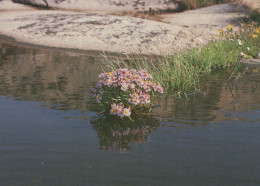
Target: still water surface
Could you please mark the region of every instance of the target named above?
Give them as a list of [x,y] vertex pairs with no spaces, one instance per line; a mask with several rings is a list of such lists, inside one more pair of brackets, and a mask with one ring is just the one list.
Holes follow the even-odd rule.
[[237,76],[236,80],[226,81],[227,77],[220,73],[209,78],[201,86],[203,93],[187,98],[178,99],[171,97],[161,99],[152,116],[141,118],[137,124],[133,125],[127,123],[121,124],[110,121],[101,121],[96,119],[97,114],[94,105],[89,96],[90,89],[97,81],[97,77],[101,70],[101,65],[105,63],[103,56],[65,51],[61,51],[20,46],[0,40],[0,185],[169,185],[260,185],[260,73],[258,67],[243,68]]

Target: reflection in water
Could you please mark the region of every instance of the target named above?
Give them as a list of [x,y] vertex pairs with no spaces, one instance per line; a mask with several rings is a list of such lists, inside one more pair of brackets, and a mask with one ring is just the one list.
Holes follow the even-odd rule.
[[[97,115],[95,108],[89,97],[89,91],[96,82],[101,69],[103,57],[93,56],[82,53],[44,50],[26,47],[20,47],[0,41],[0,171],[0,185],[108,185],[164,185],[201,185],[201,180],[207,185],[224,185],[228,183],[232,185],[259,185],[259,165],[260,117],[260,70],[256,67],[242,68],[229,82],[223,71],[202,80],[201,93],[187,98],[175,98],[171,96],[158,100],[157,107],[153,109],[153,115],[138,118],[134,118],[136,122],[106,118],[92,118]],[[100,150],[97,141],[101,149],[107,149],[122,152],[131,151],[123,154]],[[149,135],[152,139],[149,143],[144,143],[149,140]],[[136,143],[144,144],[140,145],[132,146]],[[16,97],[11,99],[6,97]]]
[[41,101],[48,104],[49,107],[55,108],[58,103],[58,109],[75,109],[86,110],[88,106],[87,103],[89,99],[88,95],[93,83],[96,82],[97,74],[101,72],[101,67],[103,57],[99,56],[95,57],[79,53],[44,50],[23,47],[19,47],[0,41],[0,83],[1,81],[0,89],[0,94],[15,97],[19,97],[19,99],[26,100]]
[[134,121],[127,119],[124,120],[119,118],[113,117],[97,117],[92,120],[91,123],[94,129],[97,131],[99,140],[100,148],[108,150],[114,150],[118,151],[123,152],[130,149],[132,143],[142,143],[147,141],[149,134],[156,130],[160,125],[160,120],[155,118],[150,115],[144,115],[142,116],[135,116],[132,118]]
[[[259,67],[249,67],[241,66],[240,70],[235,75],[230,81],[228,79],[231,72],[224,71],[213,74],[209,77],[202,79],[201,88],[201,93],[185,98],[177,98],[169,96],[163,100],[165,104],[154,110],[154,114],[161,116],[166,123],[175,126],[181,126],[177,124],[182,124],[194,126],[204,126],[214,122],[226,120],[240,120],[236,116],[231,117],[226,113],[235,112],[243,112],[246,110],[254,110],[260,108],[260,72]],[[248,117],[247,121],[251,121]],[[161,100],[157,104],[163,101]]]
[[[21,100],[40,101],[45,106],[52,109],[67,110],[75,109],[83,111],[95,111],[96,104],[89,97],[90,90],[98,79],[98,75],[101,71],[101,66],[103,57],[95,57],[84,54],[67,52],[42,50],[30,48],[14,46],[0,41],[0,91],[0,95],[7,95],[11,97],[15,97]],[[130,121],[116,120],[101,118],[92,121],[92,126],[98,133],[101,148],[110,149],[121,151],[129,150],[132,143],[137,143],[146,142],[149,134],[159,126],[159,121],[150,116],[146,116],[141,118],[134,118],[135,122]]]
[[[105,59],[101,56],[93,56],[88,54],[44,49],[46,50],[27,47],[20,47],[0,40],[0,95],[6,95],[23,100],[38,101],[42,102],[48,107],[54,109],[67,110],[74,109],[84,111],[96,111],[95,106],[89,96],[90,90],[98,79],[98,74],[102,71],[101,67]],[[217,121],[237,119],[229,116],[227,111],[234,111],[238,112],[249,109],[259,108],[260,102],[260,76],[259,67],[246,67],[241,69],[231,81],[227,81],[230,73],[224,72],[218,72],[202,80],[201,87],[201,93],[185,98],[177,98],[170,96],[159,100],[154,104],[161,105],[153,110],[154,115],[162,119],[163,126],[204,126]]]

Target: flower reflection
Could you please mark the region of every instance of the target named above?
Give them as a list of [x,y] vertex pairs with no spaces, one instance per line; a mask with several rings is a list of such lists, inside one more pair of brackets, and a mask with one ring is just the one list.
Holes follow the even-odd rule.
[[117,151],[124,152],[131,148],[131,144],[136,143],[143,143],[147,141],[150,133],[156,130],[160,125],[160,120],[155,118],[150,115],[144,115],[140,116],[134,116],[133,119],[135,121],[128,120],[124,120],[114,117],[97,117],[90,121],[93,127],[97,132],[99,140],[100,140],[99,144],[101,149]]

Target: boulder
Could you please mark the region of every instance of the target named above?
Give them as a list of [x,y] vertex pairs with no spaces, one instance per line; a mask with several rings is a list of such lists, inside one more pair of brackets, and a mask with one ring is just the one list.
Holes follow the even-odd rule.
[[251,9],[249,10],[255,11],[259,13],[260,13],[260,1],[258,0],[240,0],[240,3],[245,5]]
[[28,4],[36,6],[48,6],[53,8],[72,9],[76,10],[99,11],[111,12],[126,11],[139,11],[143,12],[160,11],[173,11],[177,9],[178,7],[178,0],[13,0],[13,2],[17,3]]

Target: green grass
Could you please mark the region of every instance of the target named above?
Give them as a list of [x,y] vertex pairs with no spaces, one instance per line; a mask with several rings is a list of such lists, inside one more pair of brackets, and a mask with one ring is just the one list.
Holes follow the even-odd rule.
[[[155,82],[159,82],[165,89],[167,91],[174,92],[175,94],[179,94],[191,92],[193,93],[199,91],[200,79],[201,77],[209,74],[213,70],[228,68],[237,66],[241,58],[254,58],[258,56],[260,52],[260,33],[257,38],[252,38],[252,34],[257,34],[256,30],[260,26],[259,22],[250,22],[250,23],[243,24],[243,26],[239,35],[231,30],[225,30],[222,32],[220,40],[211,41],[207,46],[196,48],[173,55],[159,56],[155,59],[149,59],[144,56],[140,56],[128,57],[128,59],[124,61],[108,61],[108,67],[112,70],[119,68],[129,68],[127,69],[135,68],[139,70],[141,69],[145,69],[152,74]],[[239,46],[238,40],[243,44]],[[241,52],[245,53],[242,57]]]

